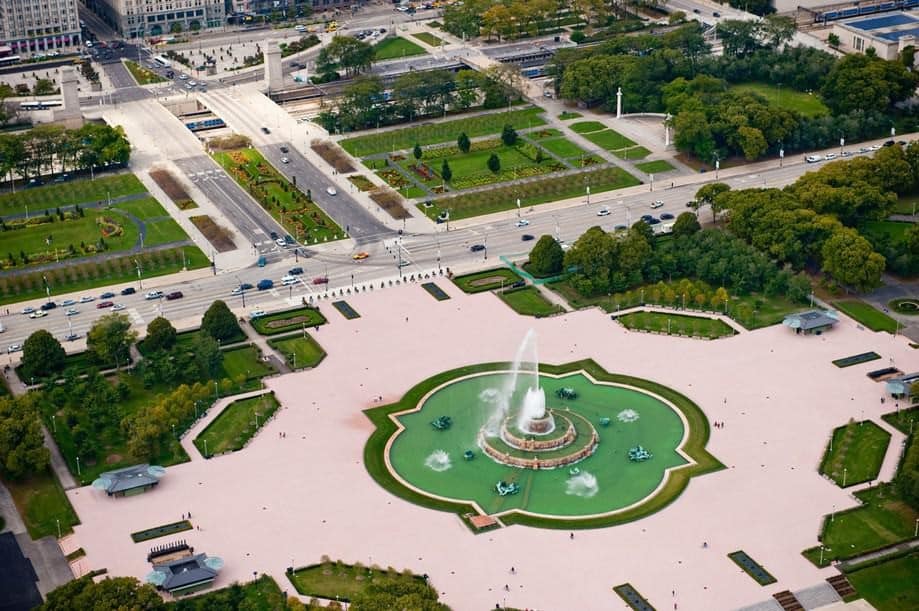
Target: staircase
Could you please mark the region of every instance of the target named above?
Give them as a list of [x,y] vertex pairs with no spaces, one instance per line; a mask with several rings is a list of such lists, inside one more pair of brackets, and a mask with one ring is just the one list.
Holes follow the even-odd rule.
[[805,611],[805,609],[791,591],[786,590],[774,594],[773,598],[780,604],[784,611]]
[[828,578],[826,580],[829,584],[837,593],[840,597],[844,599],[857,593],[856,591],[844,574],[839,574]]

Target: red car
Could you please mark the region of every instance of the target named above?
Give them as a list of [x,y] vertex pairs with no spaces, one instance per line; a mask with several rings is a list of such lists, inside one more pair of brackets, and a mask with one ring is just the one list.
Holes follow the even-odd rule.
[[97,303],[96,307],[98,308],[96,309],[103,309],[113,307],[114,303],[110,301],[103,301],[98,303]]
[[182,292],[180,291],[177,291],[166,294],[166,298],[168,300],[174,300],[182,298],[184,296]]
[[327,284],[328,282],[328,277],[315,277],[312,282],[314,285]]

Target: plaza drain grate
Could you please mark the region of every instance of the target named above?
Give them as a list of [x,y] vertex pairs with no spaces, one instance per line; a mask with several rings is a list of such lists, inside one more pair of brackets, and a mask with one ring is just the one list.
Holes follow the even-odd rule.
[[360,314],[355,310],[345,301],[336,301],[331,304],[348,320],[352,320],[360,317]]
[[656,611],[654,607],[629,583],[625,583],[614,587],[613,589],[630,607],[636,611]]
[[756,581],[763,586],[775,583],[777,580],[763,567],[752,559],[751,557],[741,550],[728,554],[728,557]]
[[423,288],[438,301],[444,301],[450,299],[450,296],[444,291],[436,284],[431,282],[421,284]]

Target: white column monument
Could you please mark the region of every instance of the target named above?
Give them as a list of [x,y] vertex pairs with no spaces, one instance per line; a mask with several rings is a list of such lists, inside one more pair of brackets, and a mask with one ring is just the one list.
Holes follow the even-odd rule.
[[277,40],[272,39],[265,41],[265,49],[264,53],[265,61],[265,80],[267,84],[269,92],[283,88],[283,75],[281,61],[281,50]]
[[82,125],[82,117],[79,100],[79,93],[78,89],[79,81],[73,66],[65,66],[60,69],[60,84],[62,100],[62,107],[54,111],[54,120],[64,122],[70,127],[78,127]]
[[621,87],[619,87],[616,94],[617,100],[617,107],[616,118],[620,120],[622,113],[622,94]]
[[669,112],[665,118],[664,126],[665,128],[665,146],[670,146],[670,122],[672,118],[671,114]]

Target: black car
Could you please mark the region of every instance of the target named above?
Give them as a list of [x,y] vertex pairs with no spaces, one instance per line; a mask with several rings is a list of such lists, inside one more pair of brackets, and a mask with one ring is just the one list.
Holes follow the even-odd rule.
[[302,275],[303,273],[303,268],[301,267],[294,267],[289,270],[289,275]]
[[283,153],[288,153],[289,151],[288,147],[285,146],[281,146],[279,150]]
[[885,142],[884,142],[883,146],[886,147],[890,147],[895,145],[896,144],[894,140],[889,140]]
[[674,215],[670,213],[664,213],[660,215],[660,219],[663,220],[672,220],[674,219]]
[[132,287],[127,287],[123,289],[120,291],[121,295],[128,295],[135,294],[136,290]]
[[277,232],[273,231],[271,231],[269,235],[272,240],[277,240],[279,236],[278,236]]
[[184,296],[182,292],[180,291],[176,291],[169,293],[166,295],[166,299],[169,300],[174,300],[182,298]]
[[486,249],[485,245],[481,244],[475,244],[470,247],[471,252],[478,252],[483,251]]
[[284,240],[286,244],[291,245],[295,244],[295,240],[294,239],[291,235],[287,234],[284,236]]
[[660,224],[661,220],[653,217],[646,221],[649,225],[653,225]]
[[110,299],[115,297],[115,293],[111,292],[104,292],[104,293],[100,295],[100,299]]
[[43,303],[40,307],[41,310],[46,311],[54,309],[58,306],[55,302],[49,301],[50,302]]
[[269,129],[270,128],[264,127],[259,128],[261,129],[262,133],[266,134],[266,135],[271,133]]
[[524,241],[530,241],[534,239],[534,236],[530,234],[524,234],[521,236],[521,240]]
[[641,216],[641,220],[645,222],[650,224],[652,219],[654,219],[655,218],[651,215],[647,214]]

